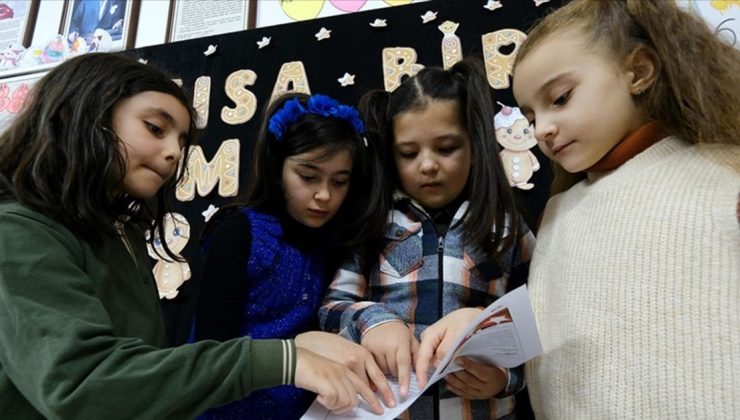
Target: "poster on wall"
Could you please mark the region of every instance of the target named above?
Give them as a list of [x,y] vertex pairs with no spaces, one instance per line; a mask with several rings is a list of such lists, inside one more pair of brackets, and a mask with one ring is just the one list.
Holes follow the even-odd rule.
[[275,0],[261,3],[256,18],[257,27],[262,27],[326,17],[344,14],[394,6],[399,6],[428,1],[429,0]]
[[171,0],[168,21],[167,42],[172,42],[239,31],[253,28],[257,4],[257,0]]
[[3,79],[0,82],[0,133],[9,127],[13,120],[22,109],[33,85],[44,76],[47,72],[38,72],[29,74]]
[[4,47],[9,46],[19,46],[28,47],[31,42],[40,0],[18,0],[14,1],[7,1],[0,3],[0,46]]
[[140,0],[107,0],[103,1],[65,0],[63,19],[61,33],[70,51],[77,52],[109,51],[120,50],[133,47],[134,43]]

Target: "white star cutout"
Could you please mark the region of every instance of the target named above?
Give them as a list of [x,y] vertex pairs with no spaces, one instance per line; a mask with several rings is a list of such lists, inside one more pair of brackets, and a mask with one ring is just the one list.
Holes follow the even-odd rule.
[[421,15],[421,17],[423,24],[425,24],[434,20],[437,18],[437,12],[433,12],[430,10],[423,15]]
[[212,204],[210,204],[206,210],[201,213],[203,216],[205,220],[205,222],[208,222],[211,217],[220,209]]
[[209,56],[215,53],[217,49],[217,46],[212,44],[207,47],[207,49],[202,53],[206,56]]
[[331,37],[331,33],[332,31],[322,27],[319,32],[316,33],[315,36],[318,42],[325,39],[329,39]]
[[386,19],[377,19],[377,17],[374,21],[369,24],[370,26],[378,28],[387,26],[387,22]]
[[263,37],[262,40],[258,41],[257,40],[258,49],[261,49],[269,45],[271,40],[271,37]]
[[349,85],[354,85],[354,81],[355,75],[349,74],[350,73],[345,73],[341,78],[337,79],[339,83],[340,83],[342,87],[345,87]]
[[487,3],[483,7],[491,11],[493,11],[499,8],[503,7],[500,1],[498,0],[488,0]]

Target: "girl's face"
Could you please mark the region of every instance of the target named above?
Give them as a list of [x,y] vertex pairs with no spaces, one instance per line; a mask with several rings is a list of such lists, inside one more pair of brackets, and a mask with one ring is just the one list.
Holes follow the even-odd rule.
[[611,149],[624,138],[643,124],[645,120],[632,98],[634,74],[613,60],[604,49],[584,42],[589,38],[579,29],[570,29],[557,32],[544,39],[528,53],[516,67],[513,88],[516,99],[524,115],[534,123],[535,133],[539,146],[545,155],[559,164],[567,171],[573,173],[583,171],[595,164]]
[[113,108],[112,129],[120,139],[126,163],[123,185],[125,192],[134,197],[145,199],[153,197],[167,180],[175,174],[181,155],[182,146],[189,134],[190,114],[177,98],[165,93],[154,91],[145,91],[119,101]]
[[304,153],[291,156],[285,159],[282,172],[282,185],[288,214],[294,219],[307,227],[316,228],[323,226],[337,214],[347,195],[351,179],[352,163],[352,158],[349,151],[345,150],[326,158],[324,148],[317,148]]
[[393,154],[402,189],[413,199],[426,208],[435,209],[442,208],[456,199],[465,188],[472,165],[472,156],[470,140],[461,117],[457,101],[432,101],[424,107],[399,114],[393,120],[394,143]]

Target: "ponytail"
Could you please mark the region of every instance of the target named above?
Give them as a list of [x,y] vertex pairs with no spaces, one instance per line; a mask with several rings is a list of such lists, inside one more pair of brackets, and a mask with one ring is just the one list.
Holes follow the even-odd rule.
[[[519,224],[514,195],[506,177],[500,157],[500,149],[495,137],[495,129],[492,116],[495,114],[491,90],[483,67],[479,60],[465,59],[458,62],[450,68],[451,75],[460,85],[459,103],[471,142],[474,163],[472,167],[468,183],[468,190],[476,194],[469,194],[470,210],[469,215],[464,219],[463,226],[470,243],[474,243],[491,252],[498,250],[507,250],[515,241],[517,229]],[[504,229],[497,229],[491,234],[493,226],[503,227],[507,222],[513,234],[504,237]]]

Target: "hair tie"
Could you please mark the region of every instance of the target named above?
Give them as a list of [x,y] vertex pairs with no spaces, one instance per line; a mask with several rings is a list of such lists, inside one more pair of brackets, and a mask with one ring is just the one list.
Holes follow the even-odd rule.
[[325,95],[316,94],[309,97],[305,108],[300,102],[298,98],[294,98],[288,101],[269,118],[268,130],[274,135],[277,140],[280,140],[291,125],[295,123],[305,115],[312,114],[340,119],[349,122],[357,134],[360,135],[364,132],[364,125],[357,110],[352,106],[340,104],[339,102]]

